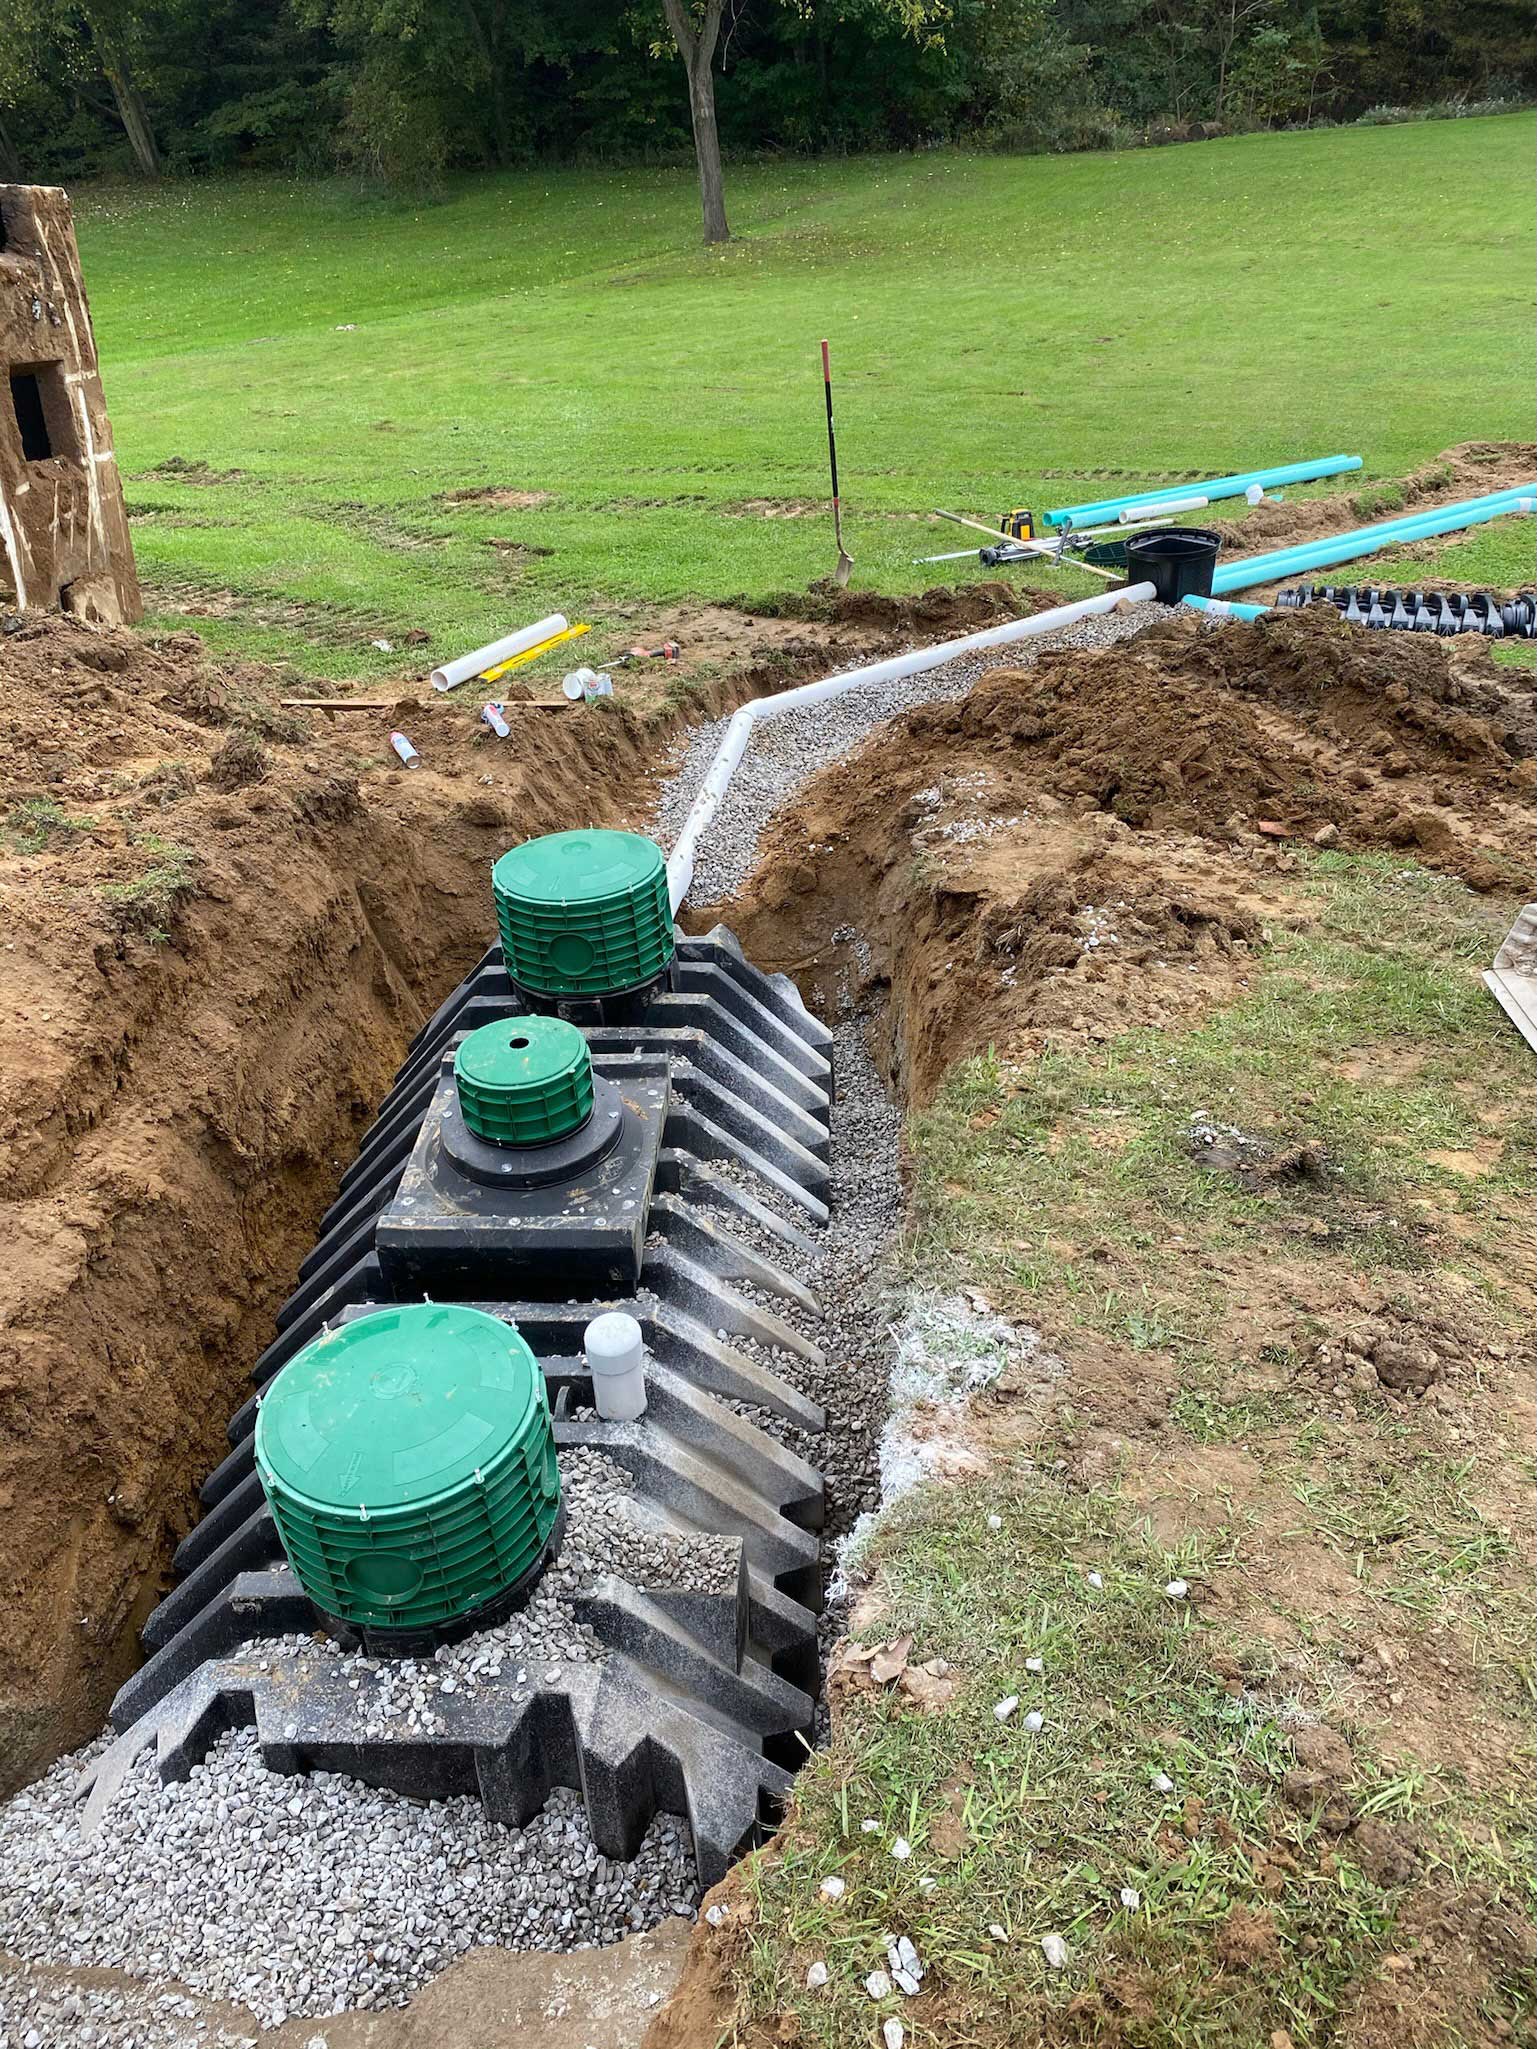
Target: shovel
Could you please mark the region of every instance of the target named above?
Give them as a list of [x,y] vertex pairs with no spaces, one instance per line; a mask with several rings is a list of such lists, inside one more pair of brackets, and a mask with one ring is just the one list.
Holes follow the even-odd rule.
[[828,342],[824,339],[820,344],[823,366],[835,536],[839,552],[834,577],[835,584],[841,588],[847,586],[854,564],[843,545],[841,529],[841,508],[839,494]]

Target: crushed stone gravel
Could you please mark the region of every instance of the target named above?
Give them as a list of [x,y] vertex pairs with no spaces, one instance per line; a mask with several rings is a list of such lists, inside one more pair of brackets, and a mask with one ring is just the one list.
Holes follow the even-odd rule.
[[[55,1992],[18,1971],[0,1981],[0,2043],[7,2049],[49,2049],[55,2044],[154,2049],[238,2040],[195,2025],[157,1981],[175,1979],[202,1996],[239,2002],[265,2022],[401,2003],[464,1950],[486,1943],[550,1951],[602,1944],[694,1908],[698,1890],[685,1826],[659,1815],[632,1864],[607,1861],[593,1846],[578,1796],[563,1790],[522,1830],[491,1822],[473,1798],[419,1804],[330,1772],[288,1779],[264,1769],[253,1730],[228,1732],[186,1782],[162,1787],[150,1756],[139,1759],[92,1839],[78,1832],[77,1776],[106,1746],[102,1737],[0,1808],[0,1925],[18,1959],[122,1969],[145,1981],[143,1994]],[[823,1361],[735,1339],[827,1409],[826,1429],[810,1434],[755,1414],[827,1475],[826,1561],[881,1500],[881,1444],[900,1307],[882,1271],[903,1216],[898,1114],[874,1065],[852,997],[835,1020],[831,1222],[819,1232],[750,1172],[716,1166],[815,1244],[804,1253],[735,1217],[720,1220],[810,1287],[824,1310],[817,1320],[778,1298],[759,1297],[823,1349]],[[733,1568],[733,1554],[679,1544],[652,1527],[622,1470],[595,1452],[562,1455],[569,1524],[561,1558],[521,1614],[426,1661],[377,1660],[299,1638],[271,1641],[270,1655],[341,1657],[359,1695],[363,1723],[432,1728],[443,1691],[533,1682],[561,1660],[602,1655],[571,1601],[603,1569],[709,1587]],[[1105,645],[1141,628],[1146,616],[1134,610],[771,721],[756,735],[697,860],[695,899],[726,896],[750,874],[767,819],[809,775],[859,743],[875,725],[923,703],[962,695],[988,666],[1027,664],[1048,648]],[[656,828],[665,842],[677,831],[724,729],[724,720],[693,733],[659,802]],[[837,1596],[819,1625],[824,1652],[844,1624]]]
[[[283,1778],[263,1767],[254,1730],[227,1733],[186,1781],[161,1786],[151,1757],[143,1757],[99,1833],[82,1839],[72,1793],[82,1757],[64,1760],[0,1811],[0,1924],[18,1957],[126,1969],[146,1978],[175,1978],[191,1990],[245,2004],[264,2022],[400,2003],[462,1952],[485,1943],[560,1951],[610,1942],[672,1914],[692,1914],[696,1881],[685,1828],[672,1816],[657,1817],[632,1864],[613,1863],[595,1850],[577,1794],[562,1790],[521,1830],[491,1822],[473,1797],[422,1804],[330,1772]],[[170,2039],[146,2026],[141,2043]]]

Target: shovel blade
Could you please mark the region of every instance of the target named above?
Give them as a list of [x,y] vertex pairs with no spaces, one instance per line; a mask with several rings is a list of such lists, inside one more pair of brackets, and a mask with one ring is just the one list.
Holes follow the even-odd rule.
[[854,566],[851,558],[844,552],[840,552],[834,574],[834,582],[840,589],[847,586]]

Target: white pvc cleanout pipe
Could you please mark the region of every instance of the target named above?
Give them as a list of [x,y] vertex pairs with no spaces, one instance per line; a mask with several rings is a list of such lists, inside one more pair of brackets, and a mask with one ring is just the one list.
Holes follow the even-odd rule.
[[1154,598],[1156,588],[1149,582],[1109,591],[945,643],[909,653],[750,701],[735,713],[667,859],[670,904],[675,915],[692,885],[696,847],[716,814],[757,724],[763,719],[823,701],[857,688],[895,681],[942,666],[958,658],[1058,630],[1084,619]]
[[1117,524],[1126,525],[1157,521],[1190,511],[1205,509],[1211,502],[1205,495],[1194,495],[1141,506],[1126,506],[1117,516]]
[[429,679],[434,689],[440,692],[447,691],[492,667],[532,648],[566,630],[568,621],[565,615],[554,614],[534,624],[434,669]]

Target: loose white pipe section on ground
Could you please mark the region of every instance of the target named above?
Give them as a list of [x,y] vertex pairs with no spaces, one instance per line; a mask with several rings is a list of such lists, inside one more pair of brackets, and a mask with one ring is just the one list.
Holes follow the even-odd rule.
[[1125,508],[1117,515],[1117,524],[1124,526],[1145,523],[1153,523],[1183,513],[1207,508],[1211,502],[1204,494],[1172,499],[1152,505]]
[[499,664],[538,645],[567,629],[568,621],[564,615],[554,614],[530,626],[432,670],[429,679],[434,690],[445,692]]
[[757,724],[764,719],[824,701],[857,688],[901,680],[966,656],[1066,628],[1084,619],[1154,598],[1153,584],[1142,583],[1110,591],[954,640],[750,701],[735,713],[666,861],[672,913],[677,913],[692,883],[696,846],[714,818]]

